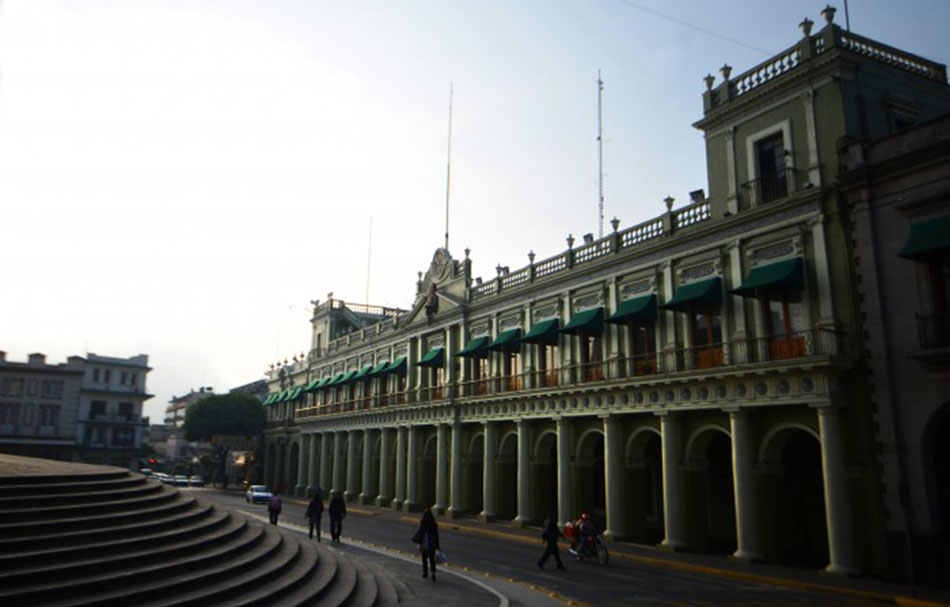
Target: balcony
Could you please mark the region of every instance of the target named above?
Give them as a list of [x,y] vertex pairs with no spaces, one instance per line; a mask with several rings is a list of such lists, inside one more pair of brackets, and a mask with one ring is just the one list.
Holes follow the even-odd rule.
[[792,168],[787,168],[774,174],[765,175],[742,184],[743,193],[741,209],[745,210],[785,198],[796,191],[796,170]]
[[916,316],[919,341],[921,348],[926,350],[929,349],[950,347],[950,315],[946,314],[917,314]]
[[[439,401],[456,396],[463,399],[515,393],[560,386],[568,387],[653,377],[659,378],[665,375],[719,369],[738,369],[743,366],[796,361],[812,363],[816,357],[839,358],[849,355],[848,341],[845,335],[824,328],[783,335],[764,336],[695,347],[671,349],[656,353],[647,353],[549,369],[461,382],[455,384],[417,389],[302,409],[298,413],[301,417],[366,409]],[[941,334],[935,334],[933,343],[950,344],[945,318]]]

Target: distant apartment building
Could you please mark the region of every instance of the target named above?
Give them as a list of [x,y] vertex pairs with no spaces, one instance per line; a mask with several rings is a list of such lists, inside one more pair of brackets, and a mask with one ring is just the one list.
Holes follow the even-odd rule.
[[184,423],[185,413],[188,406],[204,398],[215,395],[212,387],[200,387],[196,390],[191,388],[187,394],[180,396],[173,396],[166,407],[164,423],[169,427],[164,454],[168,460],[181,460],[195,455],[204,449],[201,443],[186,441],[183,436],[182,427]]
[[48,364],[44,354],[37,353],[29,354],[27,362],[7,361],[5,352],[0,352],[0,452],[68,461],[74,460],[133,467],[142,453],[148,420],[142,417],[142,404],[151,396],[146,392],[147,354],[124,359],[93,354],[69,357],[66,363]]
[[76,438],[79,449],[80,459],[87,462],[135,467],[139,457],[144,454],[144,445],[148,429],[148,419],[142,416],[144,401],[152,397],[145,390],[146,375],[150,369],[147,355],[142,354],[128,358],[102,356],[90,353],[84,359],[73,357],[83,361],[84,371],[80,396]]

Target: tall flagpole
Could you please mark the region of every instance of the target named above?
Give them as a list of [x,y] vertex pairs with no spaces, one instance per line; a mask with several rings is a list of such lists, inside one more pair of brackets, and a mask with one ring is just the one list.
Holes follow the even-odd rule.
[[445,225],[445,249],[448,250],[449,246],[449,211],[450,189],[451,145],[452,121],[452,112],[453,90],[452,82],[450,84],[449,107],[448,136],[447,167],[446,190]]
[[598,90],[597,131],[598,153],[598,238],[603,238],[604,203],[603,188],[603,140],[602,117],[602,92],[604,88],[600,70],[598,70]]

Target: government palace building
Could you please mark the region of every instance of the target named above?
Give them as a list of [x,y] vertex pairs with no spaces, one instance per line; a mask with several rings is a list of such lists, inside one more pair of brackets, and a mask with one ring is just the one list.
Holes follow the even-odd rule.
[[311,351],[268,370],[267,422],[261,453],[263,482],[302,496],[317,488],[343,492],[347,500],[413,512],[431,506],[441,515],[537,526],[553,511],[562,524],[587,511],[608,539],[851,573],[923,579],[950,571],[950,116],[946,67],[839,28],[829,6],[818,26],[805,19],[799,40],[785,51],[737,75],[727,66],[705,80],[701,117],[694,125],[705,137],[709,194],[697,190],[684,206],[667,197],[665,213],[631,226],[613,220],[605,238],[568,239],[562,253],[483,278],[472,276],[470,253],[437,249],[417,281],[415,301],[396,309],[330,299],[313,304]]

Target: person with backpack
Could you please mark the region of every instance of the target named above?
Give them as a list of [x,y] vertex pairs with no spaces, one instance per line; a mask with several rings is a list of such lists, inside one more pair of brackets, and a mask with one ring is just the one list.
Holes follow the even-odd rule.
[[422,515],[419,527],[412,539],[415,543],[419,544],[419,549],[422,555],[423,577],[428,577],[430,566],[431,568],[431,579],[434,583],[436,579],[436,554],[440,549],[438,527],[434,516],[430,508],[426,508]]
[[308,521],[309,525],[309,539],[313,539],[315,528],[316,530],[317,542],[321,542],[321,534],[320,527],[322,515],[324,508],[322,500],[322,493],[317,489],[312,498],[305,513],[305,517]]
[[331,498],[328,507],[330,522],[331,539],[335,542],[340,542],[340,538],[342,534],[342,521],[346,514],[346,506],[341,491],[336,491]]
[[270,498],[268,502],[268,510],[271,524],[276,525],[278,524],[278,519],[282,509],[282,501],[279,492],[275,491]]
[[556,524],[556,516],[552,511],[544,523],[541,535],[542,540],[546,543],[546,549],[544,553],[537,563],[538,567],[543,569],[545,563],[549,556],[553,556],[557,564],[557,570],[565,570],[559,554],[558,543],[558,538],[564,538],[563,534]]

